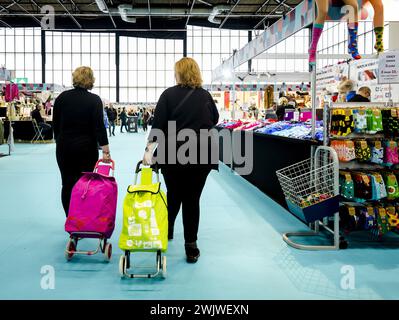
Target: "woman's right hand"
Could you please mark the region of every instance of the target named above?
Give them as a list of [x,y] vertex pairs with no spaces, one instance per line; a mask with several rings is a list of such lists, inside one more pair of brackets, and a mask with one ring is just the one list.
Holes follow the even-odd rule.
[[105,163],[109,163],[111,159],[111,155],[110,153],[109,146],[107,145],[102,147],[102,161]]
[[111,159],[111,157],[110,153],[105,153],[103,152],[102,158],[102,162],[106,163],[110,163]]

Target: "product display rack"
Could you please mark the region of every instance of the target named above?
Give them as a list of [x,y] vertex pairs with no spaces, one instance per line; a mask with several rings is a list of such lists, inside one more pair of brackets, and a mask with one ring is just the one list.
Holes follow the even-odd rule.
[[[325,136],[325,143],[339,149],[340,158],[340,192],[341,196],[340,211],[341,228],[348,236],[354,232],[365,231],[369,232],[371,236],[371,241],[380,240],[390,231],[396,234],[399,230],[399,208],[398,204],[399,194],[397,177],[399,160],[397,141],[399,137],[399,127],[395,127],[399,120],[399,104],[388,102],[386,103],[330,103],[325,105],[328,110],[328,120],[329,134]],[[354,122],[346,133],[337,135],[335,131],[334,123],[337,118],[337,111],[347,118]],[[377,130],[369,130],[377,123]],[[368,114],[368,118],[364,117]]]

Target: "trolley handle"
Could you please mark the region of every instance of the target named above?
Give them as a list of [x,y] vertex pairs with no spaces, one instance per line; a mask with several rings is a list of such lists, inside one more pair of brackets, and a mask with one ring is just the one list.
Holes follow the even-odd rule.
[[[143,165],[143,161],[139,161],[137,164],[135,172],[137,174],[142,170],[141,167]],[[159,174],[159,165],[156,163],[150,166],[154,171],[157,174]]]
[[[135,175],[134,180],[134,185],[136,185],[138,180],[138,176],[139,174],[142,170],[141,168],[143,161],[139,161],[136,167]],[[150,166],[150,168],[154,170],[152,171],[155,172],[157,180],[157,182],[160,182],[159,171],[159,165],[156,163]]]
[[115,167],[115,163],[111,158],[110,161],[110,165],[106,164],[107,165],[102,165],[100,164],[104,163],[102,159],[99,159],[96,164],[94,170],[94,172],[100,173],[102,174],[109,175],[110,170],[112,170],[112,176],[114,176]]

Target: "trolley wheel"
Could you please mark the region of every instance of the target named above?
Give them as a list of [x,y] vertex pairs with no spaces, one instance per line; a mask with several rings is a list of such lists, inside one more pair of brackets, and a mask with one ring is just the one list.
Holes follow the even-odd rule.
[[[76,240],[70,238],[67,243],[66,247],[65,256],[66,260],[69,261],[72,259],[73,255],[74,255],[74,251],[76,251]],[[73,252],[71,252],[72,250]]]
[[112,252],[112,244],[110,243],[106,243],[104,249],[104,255],[106,262],[109,262],[111,260]]
[[125,277],[126,265],[126,256],[122,255],[121,254],[119,261],[119,272],[121,276],[121,278],[124,278]]
[[161,264],[162,270],[161,275],[163,279],[164,277],[164,280],[167,276],[167,260],[166,256],[163,256],[162,259],[162,266]]
[[339,249],[347,249],[348,247],[348,242],[345,240],[341,240],[339,244]]

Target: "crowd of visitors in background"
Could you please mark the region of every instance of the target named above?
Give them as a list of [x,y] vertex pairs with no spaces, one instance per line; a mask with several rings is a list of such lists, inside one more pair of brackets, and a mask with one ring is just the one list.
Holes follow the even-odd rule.
[[148,126],[152,125],[154,114],[154,108],[145,107],[133,109],[126,110],[124,106],[118,115],[118,112],[112,104],[107,104],[104,108],[104,120],[105,126],[109,132],[109,136],[115,136],[115,128],[117,124],[120,126],[120,132],[124,134],[124,128],[128,132],[130,132],[130,125],[136,121],[137,121],[137,130],[142,129],[145,133],[148,129]]

